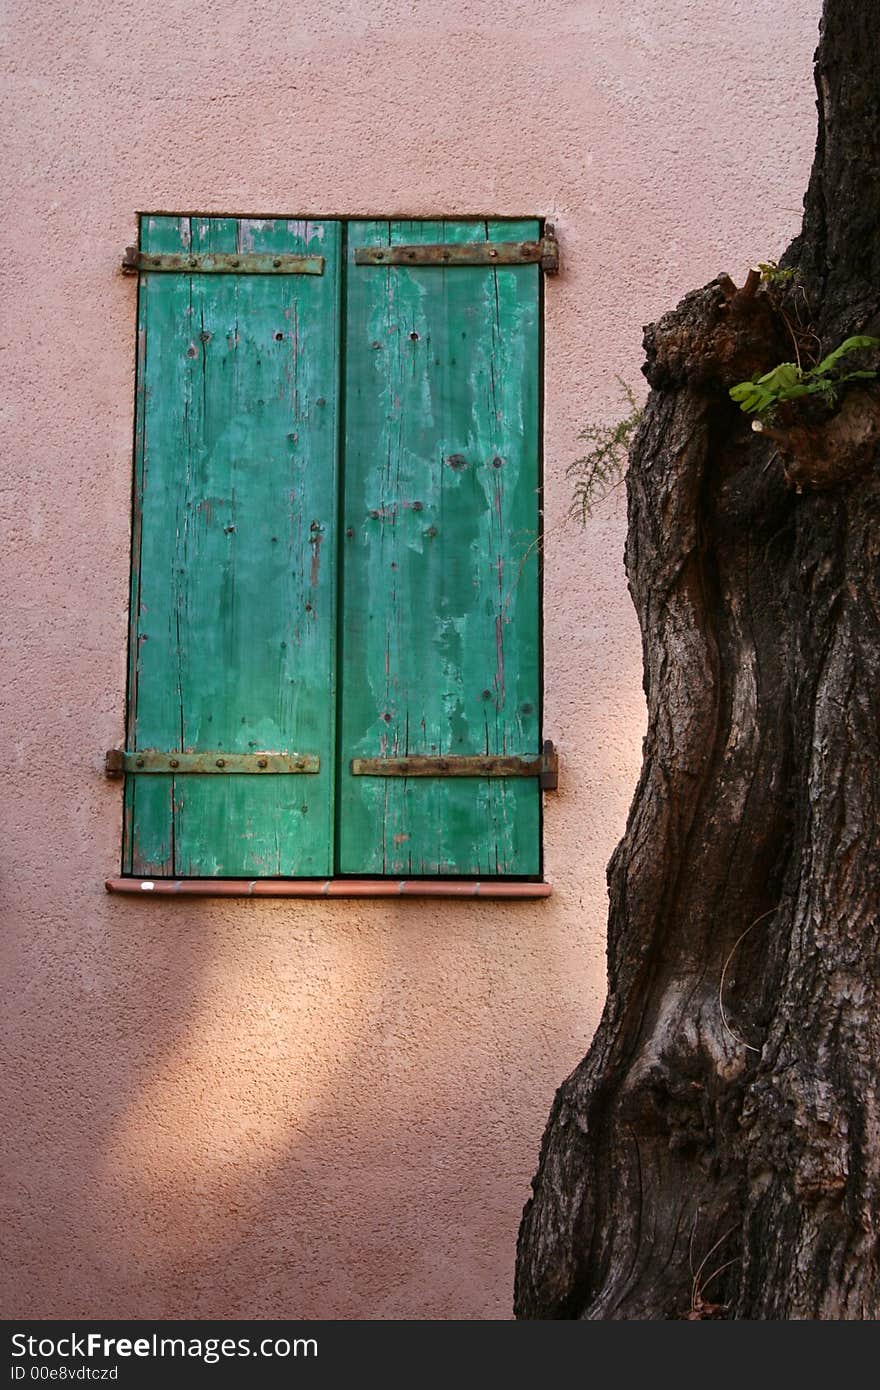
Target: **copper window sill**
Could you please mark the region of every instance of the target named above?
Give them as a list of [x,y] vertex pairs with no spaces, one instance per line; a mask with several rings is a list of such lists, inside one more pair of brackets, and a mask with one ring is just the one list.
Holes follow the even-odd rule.
[[325,898],[412,897],[434,897],[498,899],[534,899],[548,897],[552,891],[551,884],[544,882],[449,880],[383,880],[327,879],[299,880],[277,879],[205,879],[177,880],[128,877],[112,877],[105,881],[107,892],[185,896]]

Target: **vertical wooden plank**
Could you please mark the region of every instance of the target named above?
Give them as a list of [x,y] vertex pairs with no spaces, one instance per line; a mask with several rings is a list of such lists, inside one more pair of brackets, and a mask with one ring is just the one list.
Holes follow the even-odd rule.
[[[178,466],[192,388],[186,351],[190,292],[188,276],[141,276],[139,288],[139,305],[132,572],[129,670],[128,747],[180,747],[176,646],[177,578],[171,539],[176,533]],[[173,779],[127,777],[126,782],[125,869],[137,875],[170,876],[174,873]],[[189,218],[155,217],[142,220],[141,245],[155,252],[177,252],[190,246]]]
[[345,498],[340,776],[340,871],[346,873],[534,876],[540,872],[540,794],[536,781],[379,779],[351,777],[351,757],[421,753],[538,753],[540,713],[538,572],[539,486],[539,272],[536,266],[503,268],[378,268],[354,266],[355,246],[387,243],[532,239],[540,233],[536,222],[478,224],[457,222],[352,223],[347,277]]
[[[149,297],[159,281],[169,308],[155,335],[152,308],[147,309],[144,514],[142,533],[140,653],[135,674],[137,746],[251,752],[263,749],[318,754],[321,773],[307,777],[180,776],[173,789],[172,872],[189,876],[306,876],[331,872],[333,848],[336,530],[340,231],[339,224],[194,218],[189,232],[193,251],[317,252],[325,257],[324,276],[144,276]],[[135,778],[133,826],[139,835],[142,786],[168,787],[165,778]],[[144,250],[165,250],[152,241],[164,228],[144,226]],[[142,723],[144,701],[161,705],[161,717]],[[151,371],[163,374],[153,391]]]

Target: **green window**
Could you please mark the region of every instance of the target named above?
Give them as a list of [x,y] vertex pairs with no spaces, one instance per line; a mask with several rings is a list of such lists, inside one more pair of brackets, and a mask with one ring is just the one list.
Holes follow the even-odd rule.
[[535,258],[513,265],[508,245],[540,241],[538,221],[320,221],[144,216],[140,238],[135,476],[123,873],[151,877],[537,877],[541,874],[539,529],[541,270]]

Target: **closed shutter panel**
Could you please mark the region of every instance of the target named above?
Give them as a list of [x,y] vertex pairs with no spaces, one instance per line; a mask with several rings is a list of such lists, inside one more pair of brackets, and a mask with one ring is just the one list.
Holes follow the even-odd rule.
[[375,245],[535,240],[540,234],[538,222],[372,222],[350,223],[346,302],[346,401],[341,678],[339,872],[386,875],[534,876],[540,873],[540,791],[537,778],[354,775],[353,760],[416,756],[501,755],[539,754],[539,266],[384,266],[355,264],[355,248]]
[[[128,752],[178,757],[178,772],[130,771],[126,777],[124,871],[149,876],[289,876],[330,874],[333,864],[335,612],[340,231],[338,222],[151,217],[142,219],[141,253],[274,253],[324,257],[323,274],[199,274],[142,272],[139,291],[139,337]],[[319,760],[318,773],[277,774],[255,766],[260,753]],[[210,754],[211,774],[188,771],[181,765],[196,753]],[[230,771],[226,755],[245,755],[250,772]]]

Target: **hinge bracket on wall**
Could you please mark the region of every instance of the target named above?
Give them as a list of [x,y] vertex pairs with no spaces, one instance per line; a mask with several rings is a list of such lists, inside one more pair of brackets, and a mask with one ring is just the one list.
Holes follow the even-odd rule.
[[356,247],[355,252],[355,264],[365,266],[455,267],[460,266],[513,266],[538,263],[547,275],[555,275],[559,269],[559,248],[552,224],[546,224],[543,237],[537,241],[511,242],[491,242],[385,245]]
[[193,274],[290,275],[296,274],[321,275],[324,269],[324,257],[266,253],[155,254],[141,251],[134,245],[125,249],[121,267],[123,274],[137,274],[141,272]]
[[538,756],[476,755],[411,755],[396,757],[356,758],[351,761],[351,773],[355,776],[438,778],[484,777],[497,778],[539,778],[542,790],[555,790],[558,786],[558,755],[552,741],[544,741],[542,753]]
[[260,752],[249,754],[234,753],[222,750],[192,753],[150,750],[128,751],[117,749],[108,751],[105,756],[105,775],[110,778],[120,778],[126,774],[163,774],[176,776],[181,774],[272,775],[315,774],[321,769],[319,756]]

